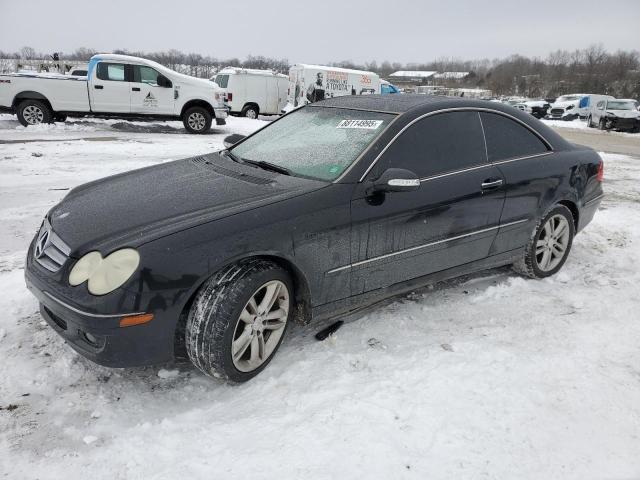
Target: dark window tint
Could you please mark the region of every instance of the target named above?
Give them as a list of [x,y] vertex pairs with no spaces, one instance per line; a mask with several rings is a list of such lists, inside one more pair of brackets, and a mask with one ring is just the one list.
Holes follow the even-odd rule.
[[387,150],[385,154],[386,166],[411,170],[422,178],[486,163],[484,141],[478,112],[454,112],[434,115],[418,121],[407,129]]
[[482,113],[481,116],[487,143],[487,150],[489,161],[496,161],[538,154],[548,151],[547,147],[540,138],[525,127],[514,121],[502,115],[487,113]]
[[125,81],[125,68],[124,64],[120,64],[106,63],[102,62],[97,64],[97,75],[98,79],[102,80],[111,81]]

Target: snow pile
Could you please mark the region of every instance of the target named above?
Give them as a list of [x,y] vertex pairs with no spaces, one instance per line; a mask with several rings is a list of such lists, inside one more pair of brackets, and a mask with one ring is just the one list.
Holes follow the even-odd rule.
[[[422,289],[345,319],[346,324],[326,341],[318,343],[312,336],[321,326],[292,328],[277,357],[261,375],[241,387],[218,384],[187,365],[115,370],[97,366],[74,353],[39,317],[37,301],[24,288],[22,265],[25,251],[45,211],[75,185],[101,176],[218,148],[227,132],[259,127],[262,123],[232,118],[224,132],[202,136],[124,132],[109,132],[110,140],[73,140],[76,131],[62,132],[68,140],[0,145],[0,220],[4,226],[0,233],[0,420],[0,470],[10,479],[253,478],[257,479],[344,478],[458,478],[535,479],[636,478],[640,472],[640,326],[636,318],[640,308],[640,162],[622,155],[606,155],[607,196],[593,223],[578,237],[562,274],[543,281],[526,280],[503,268]],[[109,131],[108,123],[96,122],[95,130]],[[26,132],[35,140],[49,132]]]

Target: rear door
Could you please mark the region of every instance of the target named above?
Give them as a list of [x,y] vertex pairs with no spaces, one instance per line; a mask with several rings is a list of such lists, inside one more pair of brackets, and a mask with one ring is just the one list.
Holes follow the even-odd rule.
[[[363,183],[359,184],[352,202],[353,233],[352,244],[352,292],[357,294],[380,288],[481,259],[488,255],[498,228],[500,215],[504,202],[503,178],[499,170],[487,162],[484,139],[478,113],[473,111],[461,111],[433,115],[419,120],[408,128],[390,145]],[[367,180],[376,179],[386,168],[401,168],[410,170],[420,177],[421,185],[417,190],[409,192],[394,192],[373,196],[367,194]]]
[[107,62],[99,62],[96,67],[95,76],[93,76],[89,89],[91,101],[91,109],[94,112],[115,113],[130,113],[131,109],[130,101],[131,83],[127,76],[127,66],[121,63]]
[[174,112],[174,90],[172,82],[159,72],[150,66],[142,65],[132,65],[131,100],[131,112],[153,115],[172,115]]

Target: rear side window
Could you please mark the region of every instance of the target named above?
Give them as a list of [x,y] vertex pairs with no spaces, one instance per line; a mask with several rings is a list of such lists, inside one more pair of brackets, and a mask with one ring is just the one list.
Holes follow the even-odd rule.
[[479,165],[486,163],[484,140],[478,113],[470,111],[445,113],[427,117],[418,121],[407,129],[385,152],[386,168],[403,168],[414,172],[418,177],[423,178]]
[[97,64],[97,75],[98,79],[108,81],[125,81],[125,65],[121,64],[107,63],[102,62]]
[[489,161],[493,162],[515,158],[524,157],[544,153],[549,150],[542,140],[528,129],[516,122],[502,115],[489,113],[481,113],[481,117],[487,144],[487,150]]
[[228,85],[229,75],[217,75],[215,79],[215,83],[217,83],[219,87],[223,88],[227,88]]

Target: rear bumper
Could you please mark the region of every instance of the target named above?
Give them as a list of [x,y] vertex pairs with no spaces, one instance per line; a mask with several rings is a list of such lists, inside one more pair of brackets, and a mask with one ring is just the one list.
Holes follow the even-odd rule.
[[215,114],[216,125],[225,125],[226,123],[226,118],[228,117],[229,113],[227,108],[214,108],[214,116]]
[[579,219],[577,231],[578,232],[585,228],[592,220],[604,196],[603,192],[597,196],[584,203],[582,207],[579,212]]

